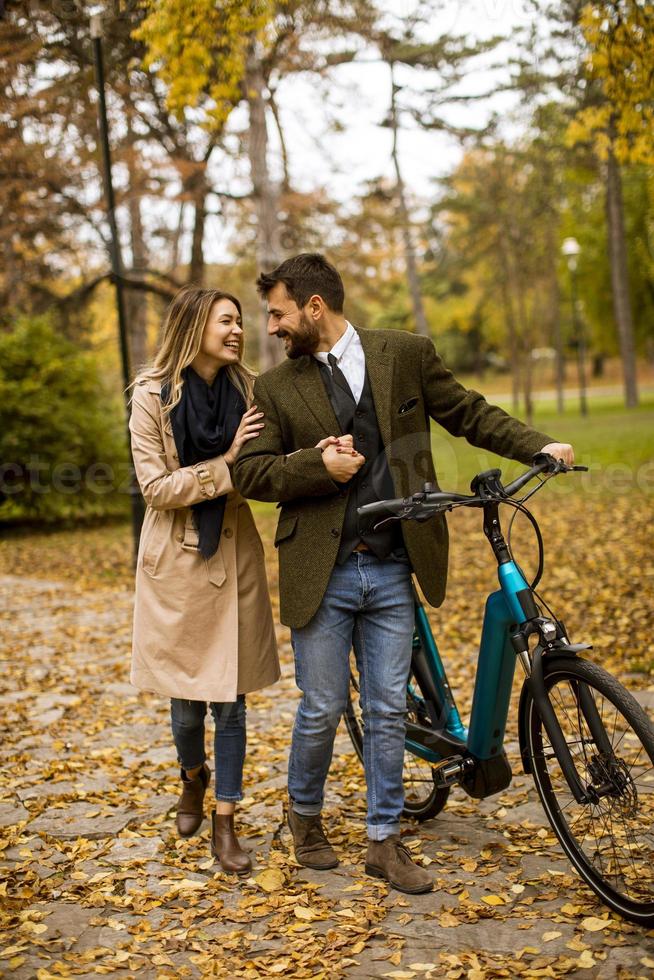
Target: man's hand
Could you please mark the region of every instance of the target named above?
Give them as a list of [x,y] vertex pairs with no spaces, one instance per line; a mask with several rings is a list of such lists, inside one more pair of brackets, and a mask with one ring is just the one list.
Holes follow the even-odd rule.
[[365,457],[352,448],[348,448],[335,444],[329,444],[323,451],[322,460],[330,476],[335,482],[344,483],[351,479],[365,463]]
[[571,444],[552,443],[543,447],[541,451],[542,453],[546,453],[552,456],[557,460],[562,459],[566,465],[571,466],[574,464],[574,451]]

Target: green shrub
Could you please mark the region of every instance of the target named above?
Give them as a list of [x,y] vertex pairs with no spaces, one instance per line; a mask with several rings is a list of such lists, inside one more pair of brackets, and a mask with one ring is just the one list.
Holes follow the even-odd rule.
[[104,388],[94,357],[57,334],[49,316],[19,317],[8,332],[0,333],[0,521],[36,520],[46,522],[124,514],[128,513],[129,498],[124,491],[127,472],[126,434],[120,396],[110,396]]

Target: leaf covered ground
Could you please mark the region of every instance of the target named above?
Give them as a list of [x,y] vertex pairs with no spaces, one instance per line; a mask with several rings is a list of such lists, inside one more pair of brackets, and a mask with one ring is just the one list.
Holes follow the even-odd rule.
[[[364,875],[363,776],[344,732],[339,732],[328,790],[326,827],[342,859],[338,870],[323,875],[299,868],[293,860],[283,819],[286,757],[296,698],[288,634],[279,628],[284,677],[278,685],[249,698],[249,743],[241,831],[257,862],[252,877],[242,882],[224,875],[210,857],[207,820],[199,836],[182,842],[173,831],[178,779],[164,699],[132,690],[128,683],[132,580],[129,526],[10,537],[0,543],[0,587],[2,591],[0,835],[0,974],[19,978],[111,975],[129,977],[389,977],[401,980],[417,977],[651,977],[654,970],[654,934],[627,924],[602,907],[571,870],[545,820],[517,757],[514,710],[506,737],[515,780],[505,792],[479,803],[454,790],[443,814],[420,826],[406,823],[404,840],[434,875],[435,892],[412,899]],[[651,499],[633,494],[612,502],[579,494],[549,502],[544,492],[537,508],[548,550],[542,593],[567,622],[572,639],[594,642],[593,658],[621,676],[650,711],[654,710]],[[494,571],[476,513],[453,514],[450,593],[443,609],[429,612],[463,715],[470,709],[474,657],[484,596],[494,586]],[[277,574],[272,540],[274,513],[256,509],[265,544],[275,608]],[[532,560],[530,531],[515,523],[516,555],[526,569]]]

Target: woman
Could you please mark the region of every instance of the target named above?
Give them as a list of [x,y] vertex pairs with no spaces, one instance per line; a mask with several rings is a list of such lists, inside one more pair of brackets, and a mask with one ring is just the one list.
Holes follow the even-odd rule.
[[248,505],[233,487],[230,470],[244,443],[259,436],[263,416],[250,403],[253,376],[242,363],[243,337],[240,302],[228,293],[190,286],[175,294],[165,317],[160,348],[152,367],[134,381],[130,426],[133,457],[138,481],[147,505],[137,561],[131,682],[137,687],[170,697],[172,732],[181,769],[182,787],[177,809],[176,828],[185,838],[195,833],[202,823],[204,795],[211,779],[204,748],[204,725],[208,701],[215,721],[215,811],[212,815],[212,851],[226,871],[248,874],[252,861],[240,846],[234,830],[235,804],[242,799],[242,773],[246,739],[245,694],[276,682],[280,674],[262,545]]

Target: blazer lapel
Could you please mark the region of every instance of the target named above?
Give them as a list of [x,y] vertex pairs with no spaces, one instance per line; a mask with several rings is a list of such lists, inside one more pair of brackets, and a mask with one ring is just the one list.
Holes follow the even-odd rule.
[[326,436],[331,435],[340,435],[340,424],[337,420],[324,385],[317,362],[312,356],[306,356],[296,361],[296,368],[295,383],[298,391],[318,424]]
[[394,363],[393,358],[385,351],[386,339],[381,337],[372,330],[359,329],[358,332],[364,352],[367,372],[369,377],[378,423],[384,446],[389,447],[392,441],[391,413]]

